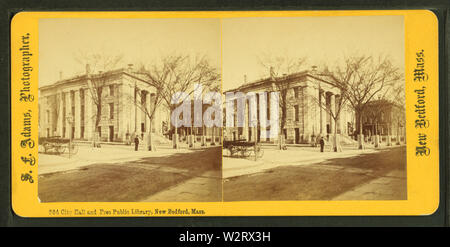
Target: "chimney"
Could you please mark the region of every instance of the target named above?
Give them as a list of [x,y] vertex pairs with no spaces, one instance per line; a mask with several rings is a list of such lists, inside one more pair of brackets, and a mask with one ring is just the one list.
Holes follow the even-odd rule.
[[244,83],[247,83],[247,76],[248,75],[244,74]]
[[91,72],[90,65],[88,64],[86,64],[86,73],[88,76]]
[[316,74],[317,70],[317,66],[313,65],[311,70],[311,74]]
[[132,72],[133,68],[133,64],[128,64],[127,72],[128,70],[128,72]]
[[61,71],[59,71],[59,80],[62,80],[63,78],[63,72]]
[[270,70],[270,77],[274,78],[272,77],[276,76],[274,74],[274,69],[271,65]]

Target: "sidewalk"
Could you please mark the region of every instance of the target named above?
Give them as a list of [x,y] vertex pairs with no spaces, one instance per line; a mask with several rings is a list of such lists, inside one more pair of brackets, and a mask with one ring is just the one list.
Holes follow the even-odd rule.
[[395,170],[379,178],[374,179],[351,190],[337,196],[331,200],[394,200],[400,198],[407,198],[406,191],[402,185],[404,184],[406,179],[406,175],[404,171]]
[[75,169],[96,163],[110,164],[136,160],[146,157],[161,157],[183,153],[190,153],[194,151],[194,149],[172,149],[170,145],[165,145],[157,146],[157,151],[153,152],[144,150],[134,151],[134,146],[118,145],[104,145],[100,148],[94,148],[86,144],[79,144],[77,153],[69,158],[67,154],[59,155],[54,155],[39,153],[38,160],[38,172],[40,175],[50,173]]

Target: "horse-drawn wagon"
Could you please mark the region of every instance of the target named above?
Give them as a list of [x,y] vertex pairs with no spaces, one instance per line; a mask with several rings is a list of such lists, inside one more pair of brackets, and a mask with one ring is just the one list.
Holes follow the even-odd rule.
[[256,156],[256,158],[260,158],[263,156],[264,152],[261,147],[261,143],[250,142],[243,140],[237,140],[233,141],[224,141],[223,144],[223,149],[229,150],[228,151],[230,156],[235,157],[245,157]]
[[78,148],[77,144],[72,142],[68,139],[62,138],[58,136],[54,136],[56,137],[40,137],[39,140],[39,146],[42,147],[44,153],[47,153],[62,154],[66,152],[70,154],[76,154],[78,150]]

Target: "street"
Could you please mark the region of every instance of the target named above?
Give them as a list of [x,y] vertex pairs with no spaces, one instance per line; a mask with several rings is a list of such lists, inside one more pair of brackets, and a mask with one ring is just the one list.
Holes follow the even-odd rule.
[[[146,151],[133,152],[132,147],[123,146],[105,147],[96,149],[86,146],[81,146],[77,155],[70,159],[63,156],[56,156],[50,157],[44,154],[40,155],[39,197],[42,202],[71,202],[120,201],[124,202],[147,201],[221,201],[221,147],[216,147],[174,150],[169,147],[164,147],[153,153]],[[175,192],[156,197],[151,197],[163,191],[173,191],[175,188]],[[195,190],[191,185],[195,183]]]
[[[406,190],[406,146],[402,146],[376,150],[366,150],[357,152],[345,151],[341,153],[327,153],[324,158],[317,158],[322,154],[312,151],[297,151],[297,155],[294,159],[288,155],[271,155],[267,149],[263,159],[278,159],[278,162],[272,163],[262,160],[259,168],[265,164],[269,168],[257,170],[253,167],[243,166],[240,171],[231,164],[240,162],[230,162],[230,158],[224,160],[224,201],[253,201],[276,200],[405,200],[407,195]],[[284,151],[270,150],[275,153]],[[259,162],[244,160],[244,162]],[[226,168],[230,166],[235,169]],[[297,160],[304,160],[303,163]]]

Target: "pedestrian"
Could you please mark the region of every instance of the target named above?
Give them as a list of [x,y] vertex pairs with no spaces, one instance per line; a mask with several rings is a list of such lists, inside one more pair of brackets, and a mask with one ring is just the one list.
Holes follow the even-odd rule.
[[139,138],[138,135],[135,135],[134,141],[135,143],[135,151],[138,151],[139,142]]
[[324,152],[324,148],[325,142],[323,137],[321,137],[320,140],[320,152]]

